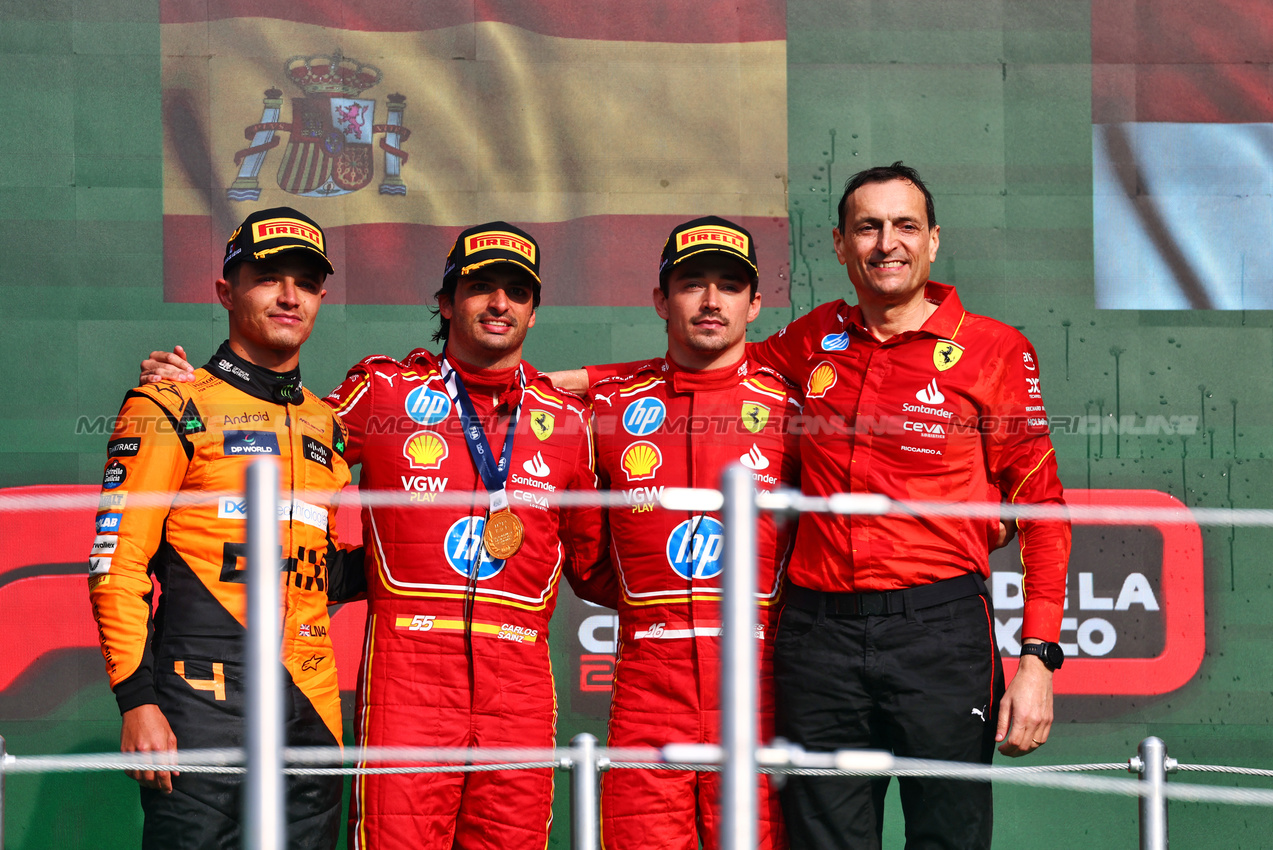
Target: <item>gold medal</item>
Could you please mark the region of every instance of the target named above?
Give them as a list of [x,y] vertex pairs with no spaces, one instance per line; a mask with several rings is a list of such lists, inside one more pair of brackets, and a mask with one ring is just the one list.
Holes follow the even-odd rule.
[[506,509],[489,514],[483,533],[483,544],[489,554],[494,558],[500,560],[508,559],[517,553],[521,547],[524,537],[523,523],[510,511]]

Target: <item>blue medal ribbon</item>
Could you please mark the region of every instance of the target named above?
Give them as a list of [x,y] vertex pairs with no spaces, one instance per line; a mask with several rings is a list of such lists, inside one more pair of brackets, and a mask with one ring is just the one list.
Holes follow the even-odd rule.
[[[459,414],[469,451],[478,472],[490,496],[490,512],[508,509],[509,504],[505,488],[510,467],[516,426],[520,416],[521,400],[514,410],[507,424],[503,448],[499,461],[495,460],[481,421],[458,372],[443,358],[440,365],[440,373],[448,393]],[[519,364],[518,371],[519,386],[524,390],[525,380],[523,368]]]

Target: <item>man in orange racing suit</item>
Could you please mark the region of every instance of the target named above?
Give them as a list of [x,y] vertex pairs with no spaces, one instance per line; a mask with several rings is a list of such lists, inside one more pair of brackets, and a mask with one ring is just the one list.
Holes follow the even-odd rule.
[[[723,219],[708,216],[676,226],[665,244],[653,299],[657,313],[667,321],[668,356],[627,367],[623,375],[598,381],[590,390],[596,417],[598,468],[604,486],[622,492],[630,504],[608,510],[613,562],[620,581],[619,643],[608,742],[617,747],[720,742],[720,616],[722,527],[718,513],[664,511],[653,504],[664,487],[718,487],[723,469],[739,461],[751,470],[758,490],[798,486],[798,441],[788,422],[799,410],[799,394],[775,372],[744,356],[746,327],[760,312],[754,242],[746,229]],[[693,850],[720,846],[719,772],[612,770],[603,775],[603,845],[609,850]],[[773,737],[772,646],[782,579],[794,532],[765,512],[758,527],[759,576],[760,740]],[[777,796],[766,776],[759,784],[759,847],[786,846]]]
[[[312,330],[331,267],[320,227],[294,209],[277,208],[252,213],[229,239],[217,295],[229,314],[229,338],[191,383],[155,382],[127,394],[110,441],[90,562],[89,590],[109,675],[123,718],[121,751],[140,752],[242,745],[244,735],[245,507],[242,495],[180,499],[203,492],[242,493],[246,467],[261,456],[278,462],[282,491],[324,495],[282,500],[280,507],[282,634],[287,741],[292,745],[338,746],[342,735],[338,686],[327,612],[328,601],[358,593],[363,587],[360,549],[351,558],[337,551],[333,527],[337,495],[349,481],[343,426],[322,400],[302,387],[298,351]],[[152,770],[129,772],[141,782],[144,848],[236,848],[240,846],[241,776]],[[341,783],[339,777],[292,777],[286,786],[289,845],[297,848],[334,847],[339,834]],[[154,577],[163,589],[156,613],[150,617]]]
[[[361,490],[398,493],[416,504],[363,507],[364,539],[368,548],[369,614],[359,684],[356,728],[359,744],[372,746],[553,747],[557,706],[546,637],[563,570],[581,596],[613,604],[614,585],[608,569],[595,571],[607,548],[601,508],[558,507],[555,497],[564,491],[594,491],[590,422],[583,400],[557,390],[522,357],[523,339],[533,325],[540,294],[539,248],[532,236],[502,221],[461,232],[450,253],[437,297],[445,347],[440,356],[419,348],[402,361],[371,356],[356,366],[328,399],[349,430],[348,461],[361,464]],[[551,820],[553,773],[545,768],[494,772],[357,776],[349,815],[351,848],[544,848]],[[428,506],[440,495],[468,492],[472,504]],[[594,572],[600,572],[604,593],[588,591]]]

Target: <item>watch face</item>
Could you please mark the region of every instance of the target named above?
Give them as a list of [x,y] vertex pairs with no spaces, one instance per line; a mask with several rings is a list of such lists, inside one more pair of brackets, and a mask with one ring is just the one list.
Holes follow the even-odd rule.
[[1062,666],[1064,659],[1064,652],[1058,643],[1043,643],[1041,644],[1028,644],[1022,647],[1022,654],[1037,655],[1050,670],[1057,670]]
[[1043,646],[1044,653],[1042,657],[1045,663],[1049,668],[1054,670],[1058,669],[1062,666],[1064,659],[1064,653],[1059,644],[1055,643],[1045,643]]

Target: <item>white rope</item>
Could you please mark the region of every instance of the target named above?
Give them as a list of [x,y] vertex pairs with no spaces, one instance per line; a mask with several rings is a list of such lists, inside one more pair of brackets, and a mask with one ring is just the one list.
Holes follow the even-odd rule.
[[1273,777],[1273,770],[1232,766],[1216,765],[1199,765],[1177,764],[1177,769],[1181,771],[1189,771],[1254,776],[1267,777]]
[[499,764],[428,765],[424,766],[365,767],[301,768],[290,767],[283,770],[285,775],[365,775],[412,774],[472,773],[507,770],[562,768],[563,763],[556,761],[507,763]]
[[[757,505],[762,510],[780,512],[825,513],[847,515],[930,516],[951,518],[1021,520],[1065,520],[1085,524],[1142,525],[1209,525],[1243,527],[1273,527],[1273,509],[1058,505],[1015,505],[996,502],[961,502],[893,500],[878,494],[837,494],[829,496],[808,496],[792,490],[758,492]],[[99,493],[16,495],[0,491],[0,519],[5,512],[90,510],[99,508]],[[412,492],[359,491],[357,499],[362,506],[383,507],[392,506],[413,507],[418,509],[472,507],[472,491],[430,492],[428,504],[412,500]],[[179,493],[128,491],[128,507],[192,506],[217,502],[223,498],[243,499],[241,491],[207,491]],[[667,510],[715,511],[721,508],[723,499],[719,490],[699,488],[664,488],[656,505]],[[631,495],[623,491],[562,491],[540,494],[553,507],[622,507],[630,504]],[[292,491],[281,496],[319,505],[332,500],[330,491]]]
[[[1130,769],[1126,762],[1061,765],[1003,766],[903,758],[876,751],[807,752],[793,747],[761,747],[757,753],[760,773],[817,776],[862,777],[866,776],[931,777],[990,782],[1135,797],[1152,794],[1149,784],[1138,780],[1076,775],[1080,772]],[[578,755],[574,749],[352,748],[284,748],[287,775],[336,775],[410,773],[460,773],[523,769],[570,769]],[[20,756],[6,753],[1,772],[10,775],[125,770],[173,770],[188,773],[243,774],[243,750],[226,748],[148,754],[120,753]],[[720,747],[675,745],[663,748],[597,748],[599,763],[606,769],[632,769],[718,771]],[[1168,783],[1163,791],[1168,800],[1273,806],[1273,789],[1251,789]],[[1273,770],[1217,765],[1179,765],[1179,770],[1273,777]]]

